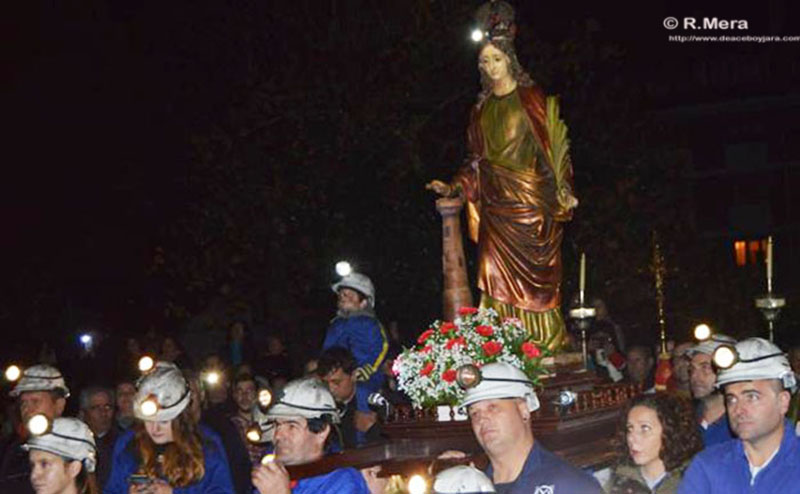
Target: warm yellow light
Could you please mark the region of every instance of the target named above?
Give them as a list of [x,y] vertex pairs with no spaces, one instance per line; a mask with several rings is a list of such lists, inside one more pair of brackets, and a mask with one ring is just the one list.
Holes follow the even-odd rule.
[[261,462],[262,465],[265,465],[269,463],[274,462],[276,458],[276,454],[267,454],[262,457]]
[[480,29],[476,29],[471,32],[471,38],[473,42],[479,42],[483,39],[484,35],[484,34]]
[[41,414],[37,414],[30,418],[27,424],[27,428],[32,435],[38,436],[44,434],[49,430],[50,426],[50,421],[45,415]]
[[712,332],[711,327],[704,323],[702,323],[697,325],[694,329],[694,337],[699,341],[703,341],[708,340],[711,336]]
[[422,475],[416,474],[409,479],[408,484],[408,490],[409,494],[424,494],[427,490],[427,481]]
[[145,355],[139,359],[138,363],[138,367],[141,373],[147,372],[154,368],[155,362],[153,358],[149,356]]
[[140,407],[141,413],[145,416],[153,416],[157,413],[159,408],[158,404],[154,399],[150,398],[141,403]]
[[336,263],[335,268],[336,271],[339,276],[344,277],[350,275],[353,271],[350,263],[346,261],[340,261]]
[[271,404],[272,396],[271,392],[267,389],[261,389],[258,393],[258,401],[260,406],[264,408],[268,407]]
[[746,256],[746,241],[734,241],[734,248],[736,265],[742,267],[740,266],[745,266],[747,261]]
[[221,379],[220,373],[216,371],[210,371],[205,374],[205,379],[208,384],[213,385],[217,385],[220,381],[220,377]]
[[247,429],[246,438],[251,442],[256,443],[261,441],[261,433],[260,429],[256,424]]
[[735,349],[728,345],[723,345],[716,349],[713,355],[713,362],[718,368],[727,369],[734,365],[738,359]]
[[16,365],[10,365],[5,372],[5,378],[9,381],[17,381],[20,377],[22,372],[20,368]]

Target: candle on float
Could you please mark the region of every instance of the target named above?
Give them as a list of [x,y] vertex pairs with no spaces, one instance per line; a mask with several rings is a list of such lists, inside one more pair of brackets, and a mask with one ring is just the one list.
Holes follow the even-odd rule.
[[583,305],[584,303],[585,286],[586,268],[586,259],[585,252],[581,254],[580,264],[579,287],[580,304]]
[[767,282],[768,292],[772,292],[773,263],[773,241],[772,236],[769,236],[767,240],[766,262],[766,266]]

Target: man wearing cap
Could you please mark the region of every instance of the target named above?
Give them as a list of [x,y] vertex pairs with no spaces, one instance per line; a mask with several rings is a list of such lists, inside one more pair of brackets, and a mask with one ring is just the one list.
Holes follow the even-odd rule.
[[21,423],[17,434],[9,438],[3,445],[0,461],[0,494],[21,494],[33,492],[29,479],[30,471],[30,466],[27,454],[20,447],[28,436],[26,425],[31,417],[38,414],[42,414],[51,420],[59,417],[63,414],[66,404],[66,399],[69,395],[69,390],[61,373],[58,369],[48,365],[36,365],[24,370],[18,384],[10,391],[10,396],[16,398],[20,409]]
[[252,474],[253,485],[257,494],[309,494],[314,493],[369,494],[367,483],[360,472],[352,468],[342,468],[320,476],[291,481],[284,465],[301,465],[320,460],[332,444],[335,424],[339,423],[339,416],[334,398],[322,382],[316,379],[308,378],[293,381],[286,385],[281,395],[267,413],[268,419],[274,421],[275,458],[271,461],[263,461],[254,467]]
[[735,344],[733,365],[719,370],[716,385],[723,390],[730,424],[738,438],[709,447],[696,456],[686,471],[678,490],[679,494],[730,493],[800,493],[800,442],[788,420],[784,416],[789,407],[790,393],[796,386],[796,380],[784,353],[772,343],[760,338],[751,338]]
[[366,442],[366,433],[376,421],[376,414],[370,411],[368,400],[369,395],[379,391],[386,379],[380,368],[386,358],[389,348],[389,343],[385,330],[375,315],[375,288],[368,276],[358,273],[351,273],[332,286],[333,291],[337,294],[337,314],[327,331],[323,346],[323,351],[333,347],[348,348],[356,361],[355,377],[357,377],[355,422],[357,426],[356,441],[360,444]]
[[701,342],[689,350],[688,354],[690,358],[689,373],[692,396],[698,403],[698,417],[701,435],[705,447],[732,439],[733,437],[725,410],[725,403],[722,393],[715,385],[717,374],[712,362],[712,355],[717,348],[725,344],[734,345],[736,340],[725,335],[718,334],[712,336],[709,340]]
[[531,382],[523,372],[510,364],[500,362],[485,365],[480,371],[481,377],[477,385],[467,389],[461,408],[466,408],[476,439],[488,456],[490,464],[486,471],[488,477],[492,479],[497,492],[503,494],[525,494],[544,492],[555,494],[578,493],[587,494],[602,493],[600,486],[592,476],[569,464],[541,446],[534,438],[531,426],[531,413],[539,408],[539,403]]

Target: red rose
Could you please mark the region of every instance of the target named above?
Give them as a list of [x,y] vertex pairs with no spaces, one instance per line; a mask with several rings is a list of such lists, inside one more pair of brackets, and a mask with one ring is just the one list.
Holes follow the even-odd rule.
[[420,344],[424,343],[434,332],[434,330],[432,329],[428,329],[419,336],[417,341],[419,345]]
[[456,325],[452,322],[451,321],[447,321],[442,324],[440,328],[440,333],[443,334],[447,334],[447,333],[456,329]]
[[432,371],[434,369],[434,365],[432,362],[428,362],[420,371],[420,375],[424,376],[428,376]]
[[457,372],[453,369],[449,369],[442,373],[441,379],[449,383],[455,381]]
[[476,332],[477,332],[481,335],[487,337],[492,336],[494,332],[493,327],[484,325],[480,325],[476,327]]
[[473,307],[462,307],[458,309],[458,314],[463,316],[475,314],[478,312],[478,309]]
[[490,341],[483,344],[482,347],[484,353],[488,358],[498,353],[502,350],[502,343],[495,341]]
[[453,346],[457,345],[466,346],[465,340],[464,337],[459,337],[457,338],[453,338],[447,341],[445,347],[448,351],[449,350],[453,348]]
[[427,345],[420,350],[419,349],[419,353],[423,353],[424,354],[429,352],[432,350],[432,346],[431,345]]
[[530,359],[538,357],[541,355],[541,351],[538,346],[531,342],[525,342],[521,345],[521,349],[525,356]]

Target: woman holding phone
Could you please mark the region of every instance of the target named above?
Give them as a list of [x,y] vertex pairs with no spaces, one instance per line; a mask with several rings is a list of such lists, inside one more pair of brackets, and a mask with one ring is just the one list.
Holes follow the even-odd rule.
[[111,473],[108,482],[103,490],[104,494],[234,494],[228,463],[219,437],[210,430],[195,423],[187,409],[191,396],[190,388],[180,371],[175,365],[159,361],[153,369],[139,379],[133,409],[138,420],[135,425],[118,439],[113,452]]

